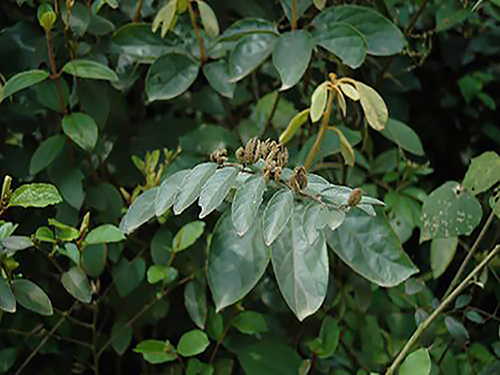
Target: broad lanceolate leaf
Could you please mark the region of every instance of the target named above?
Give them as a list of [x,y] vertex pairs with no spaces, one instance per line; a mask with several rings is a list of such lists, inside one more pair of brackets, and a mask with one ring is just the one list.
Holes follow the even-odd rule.
[[198,7],[200,12],[200,16],[202,21],[203,26],[207,34],[212,37],[215,37],[219,35],[219,26],[216,15],[212,9],[208,4],[201,0],[197,0]]
[[273,242],[280,234],[285,227],[290,218],[291,218],[294,206],[294,198],[293,193],[289,188],[284,188],[275,193],[269,201],[262,217],[262,227],[265,243],[270,246]]
[[4,254],[8,256],[12,256],[15,252],[26,249],[30,247],[35,246],[34,245],[30,238],[26,236],[10,236],[10,237],[0,240],[0,254]]
[[402,33],[395,25],[373,9],[354,5],[343,5],[341,6],[333,6],[322,12],[313,20],[313,26],[319,29],[328,30],[335,27],[339,22],[348,24],[357,30],[363,36],[366,41],[368,48],[367,53],[378,56],[387,56],[399,53],[403,49],[405,41]]
[[290,222],[272,245],[272,263],[280,291],[288,305],[300,321],[316,312],[320,307],[326,296],[328,281],[328,258],[326,244],[323,236],[318,236],[314,242],[310,245],[302,224],[303,206],[297,206],[293,214]]
[[217,164],[209,162],[207,163],[200,164],[193,168],[184,178],[182,184],[182,188],[179,194],[177,195],[173,210],[176,215],[178,215],[191,205],[200,195],[203,186],[207,181],[215,172],[217,168]]
[[273,50],[273,62],[279,72],[282,82],[281,90],[286,90],[294,86],[301,78],[307,69],[312,54],[313,42],[309,32],[302,30],[284,33],[280,36]]
[[68,74],[78,77],[91,79],[106,80],[114,82],[119,81],[118,77],[115,72],[106,66],[98,62],[90,60],[72,60],[64,65],[62,71]]
[[83,149],[89,152],[93,150],[96,144],[98,136],[98,128],[93,118],[86,114],[81,112],[75,112],[69,115],[65,115],[62,121],[63,132]]
[[200,354],[205,351],[209,344],[209,341],[206,333],[200,330],[193,330],[184,334],[181,338],[177,346],[177,352],[181,355],[185,357],[189,357],[194,356]]
[[340,143],[340,151],[344,159],[346,165],[353,167],[355,163],[355,156],[353,147],[351,145],[347,139],[342,132],[342,131],[337,128],[335,128],[336,131],[339,137]]
[[92,297],[92,293],[89,281],[84,271],[79,267],[73,267],[68,271],[63,274],[61,278],[61,282],[66,290],[75,298],[80,301],[84,303],[90,303]]
[[367,85],[363,83],[356,81],[356,88],[359,93],[360,97],[360,101],[367,121],[369,125],[373,128],[378,131],[383,130],[388,120],[388,110],[386,104],[382,98],[374,89]]
[[198,203],[202,210],[199,216],[200,219],[205,217],[218,207],[224,200],[235,182],[239,172],[239,169],[234,167],[226,167],[217,170],[208,180],[203,186],[199,198]]
[[464,178],[463,186],[471,191],[475,195],[486,191],[496,184],[500,179],[500,157],[496,152],[488,151],[475,158],[473,158],[471,163]]
[[25,184],[15,190],[10,198],[8,206],[10,207],[14,206],[29,207],[37,207],[42,208],[50,205],[54,205],[62,202],[62,198],[59,193],[56,187],[50,184],[38,183],[31,184]]
[[306,122],[310,112],[310,109],[305,109],[293,117],[288,126],[281,134],[279,138],[279,142],[283,145],[287,143],[291,140],[300,127]]
[[263,19],[257,18],[244,18],[235,22],[228,28],[224,32],[219,39],[223,41],[232,40],[237,40],[242,37],[254,34],[272,34],[277,36],[278,34],[276,25],[272,22]]
[[123,233],[128,234],[132,232],[140,226],[155,216],[155,202],[158,188],[153,188],[148,190],[136,198],[121,221],[119,228]]
[[268,34],[252,34],[254,35],[245,36],[240,39],[233,50],[231,51],[229,59],[229,70],[232,82],[239,81],[250,73],[268,57],[272,52],[277,39],[276,35]]
[[184,303],[189,315],[198,328],[205,329],[205,325],[207,317],[207,305],[205,289],[205,284],[202,284],[200,281],[194,280],[186,284],[184,291]]
[[30,166],[30,174],[35,175],[48,166],[57,156],[62,150],[64,146],[65,141],[65,137],[62,135],[55,135],[50,137],[40,144],[40,145],[34,153],[31,159]]
[[324,82],[318,86],[315,90],[312,95],[310,111],[310,115],[312,122],[317,122],[322,116],[326,108],[327,103],[328,91],[328,82]]
[[146,93],[150,102],[158,100],[167,100],[179,96],[187,90],[195,80],[199,71],[199,65],[187,56],[175,53],[171,53],[158,58],[149,70],[146,79]]
[[343,82],[338,82],[337,85],[340,89],[342,92],[344,94],[352,100],[354,101],[358,101],[360,99],[360,95],[358,91],[356,89],[351,83]]
[[179,252],[189,247],[194,244],[199,237],[204,233],[205,223],[201,221],[194,221],[185,225],[178,231],[173,240],[172,249],[175,252]]
[[182,186],[181,184],[186,176],[191,170],[183,170],[178,172],[177,172],[165,179],[159,187],[155,201],[155,210],[156,216],[161,216],[172,206],[179,191]]
[[269,249],[264,243],[262,236],[261,226],[256,223],[241,237],[237,234],[230,215],[227,211],[218,221],[210,244],[208,259],[208,281],[216,307],[218,311],[236,302],[245,296],[257,283],[266,269],[270,256]]
[[323,230],[328,244],[333,251],[348,265],[356,272],[375,284],[385,287],[392,287],[398,285],[412,275],[418,272],[418,270],[404,251],[397,236],[387,222],[379,217],[371,217],[360,211],[352,211],[345,219],[341,226],[334,231],[326,227]]
[[235,231],[239,236],[243,236],[255,222],[263,197],[266,187],[266,182],[264,176],[257,176],[250,179],[238,188],[234,197],[231,209],[231,216]]
[[0,276],[0,310],[2,310],[11,313],[16,313],[16,300],[9,285],[5,279]]
[[444,273],[451,262],[456,252],[457,247],[458,243],[458,237],[450,237],[448,238],[441,238],[433,239],[431,243],[431,251],[430,255],[432,274],[435,279],[439,277]]
[[121,230],[115,226],[111,224],[104,224],[90,231],[85,238],[85,242],[88,244],[109,243],[123,241],[125,238]]
[[24,89],[32,86],[47,79],[49,75],[48,72],[41,70],[29,70],[31,71],[22,72],[15,75],[8,80],[3,88],[3,99],[15,93]]
[[422,207],[422,225],[420,239],[420,243],[429,239],[455,237],[462,235],[470,235],[481,220],[482,214],[482,209],[480,204],[463,186],[456,182],[452,181],[448,181],[430,194],[425,201]]
[[41,288],[31,281],[24,279],[16,279],[11,285],[15,297],[18,303],[25,308],[39,314],[49,316],[53,314],[53,310],[51,302],[48,296]]
[[431,367],[432,365],[428,349],[423,348],[413,352],[405,359],[400,368],[399,373],[401,375],[429,375],[431,371]]
[[385,127],[381,132],[382,135],[397,144],[401,148],[410,152],[416,155],[424,156],[424,152],[421,141],[418,136],[412,128],[405,124],[399,121],[393,119],[389,119]]
[[226,97],[232,99],[236,88],[236,84],[230,81],[231,77],[228,69],[228,65],[225,60],[221,59],[216,61],[205,64],[203,68],[203,72],[209,83],[211,87],[221,95]]

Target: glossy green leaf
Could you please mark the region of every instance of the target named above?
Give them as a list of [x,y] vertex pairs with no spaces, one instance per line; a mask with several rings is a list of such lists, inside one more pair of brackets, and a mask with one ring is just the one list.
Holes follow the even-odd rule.
[[209,341],[207,335],[203,331],[199,330],[192,330],[182,335],[179,342],[177,346],[177,352],[181,355],[185,357],[189,357],[197,355],[203,353],[209,345]]
[[360,211],[352,211],[345,219],[341,226],[334,231],[326,227],[323,231],[329,246],[344,262],[356,272],[370,281],[383,287],[392,287],[398,285],[412,275],[418,272],[418,270],[404,251],[397,236],[386,221],[379,217],[371,217]]
[[72,167],[68,161],[64,161],[62,166],[60,162],[61,158],[64,154],[60,154],[58,158],[49,166],[49,175],[52,182],[56,185],[65,201],[74,208],[79,210],[81,207],[85,198],[85,192],[83,188],[84,173],[77,167]]
[[125,353],[131,342],[133,333],[132,325],[127,323],[125,317],[124,317],[117,320],[113,325],[111,331],[111,345],[118,355],[122,355]]
[[[297,16],[299,19],[312,4],[312,0],[296,0],[297,2]],[[291,15],[292,1],[296,1],[294,0],[280,0],[280,3],[282,7],[284,13],[290,22],[291,20]]]
[[68,11],[69,18],[68,23],[71,29],[77,37],[82,37],[85,33],[90,23],[90,13],[88,7],[83,4],[75,2],[73,6],[70,11]]
[[227,61],[223,60],[218,60],[216,61],[205,64],[203,68],[203,72],[205,76],[211,87],[221,95],[231,99],[233,98],[236,87],[236,84],[230,80],[231,77],[229,73]]
[[121,231],[115,226],[111,224],[104,224],[90,231],[85,238],[85,242],[88,244],[93,244],[106,243],[119,242],[125,240],[125,237]]
[[131,293],[135,289],[136,289],[139,285],[144,279],[146,271],[146,267],[144,259],[138,258],[132,261],[122,258],[119,264],[114,268],[112,272],[114,281],[120,297],[124,297]]
[[106,264],[107,256],[107,247],[103,244],[98,244],[94,245],[90,245],[86,246],[82,253],[81,260],[81,266],[90,277],[96,278],[100,276],[104,270]]
[[119,80],[115,72],[106,66],[98,62],[90,60],[76,59],[78,60],[73,60],[65,64],[62,71],[68,74],[81,78],[104,80],[115,82]]
[[243,311],[234,318],[232,325],[242,333],[247,334],[251,334],[262,333],[268,331],[267,323],[265,317],[261,314],[254,311]]
[[307,69],[312,54],[313,42],[309,33],[304,30],[286,32],[280,36],[273,50],[273,62],[279,73],[282,81],[281,91],[286,90],[296,85],[300,80]]
[[465,312],[465,317],[469,320],[475,323],[480,324],[484,324],[486,320],[483,317],[483,316],[476,311],[472,310],[470,310]]
[[65,115],[62,121],[62,125],[64,133],[83,149],[89,152],[93,150],[96,144],[98,136],[98,128],[93,118],[86,114],[81,112],[75,112],[69,115]]
[[408,357],[404,361],[401,366],[399,372],[400,375],[429,375],[431,372],[431,368],[432,364],[428,349],[423,348],[415,351],[408,355]]
[[239,172],[239,169],[235,167],[226,167],[216,170],[215,172],[207,181],[203,186],[199,197],[198,204],[202,209],[199,215],[200,219],[205,217],[218,207],[223,202],[229,191],[234,185]]
[[207,312],[208,314],[206,297],[205,286],[201,281],[193,280],[186,284],[184,291],[184,303],[187,311],[191,319],[199,329],[205,329],[205,325],[207,318]]
[[313,0],[314,5],[315,5],[318,10],[323,10],[326,4],[326,0]]
[[326,315],[322,323],[320,331],[318,337],[308,343],[309,349],[316,354],[319,358],[324,359],[329,358],[333,356],[338,346],[340,333],[340,330],[335,319],[328,315]]
[[475,158],[473,158],[471,163],[464,178],[463,185],[466,189],[470,190],[474,195],[476,195],[488,190],[500,180],[500,157],[496,152],[488,151]]
[[172,258],[173,253],[171,248],[173,236],[169,229],[165,226],[161,226],[156,232],[153,237],[151,242],[150,249],[152,259],[155,264],[168,265]]
[[55,227],[56,238],[62,241],[67,241],[67,242],[75,240],[80,236],[80,231],[77,229],[73,227],[60,222],[54,219],[48,219],[48,224],[54,227]]
[[64,273],[61,278],[61,282],[64,287],[68,293],[78,300],[84,303],[90,303],[92,297],[92,293],[89,281],[84,271],[79,267],[73,267],[68,271]]
[[266,245],[271,245],[274,241],[278,237],[285,227],[292,215],[294,207],[294,198],[293,193],[289,188],[284,188],[274,194],[269,201],[263,214],[262,221],[262,227],[264,238]]
[[232,83],[240,80],[249,74],[259,66],[271,53],[278,38],[274,35],[270,34],[253,34],[241,38],[231,52],[229,58],[229,70]]
[[374,129],[380,131],[384,129],[388,120],[388,110],[386,104],[382,98],[374,89],[367,85],[363,83],[356,81],[355,85],[358,92],[359,92],[361,105],[363,109],[367,123]]
[[191,205],[199,196],[202,190],[202,187],[215,172],[217,168],[217,164],[209,162],[200,164],[193,168],[184,178],[182,184],[182,189],[176,198],[173,210],[176,215],[178,215]]
[[314,242],[310,244],[302,225],[303,206],[297,206],[294,212],[287,214],[292,217],[290,222],[273,244],[271,248],[273,270],[274,270],[280,291],[288,305],[300,321],[313,314],[320,308],[326,296],[328,281],[328,258],[326,245],[323,236],[318,236]]
[[47,167],[57,156],[61,152],[64,147],[65,139],[63,135],[55,135],[43,141],[34,153],[31,159],[30,166],[30,174],[35,175]]
[[41,208],[57,204],[62,202],[62,199],[56,187],[49,184],[37,183],[36,183],[22,185],[13,192],[8,204],[9,207],[17,206],[24,207],[36,207]]
[[11,95],[15,94],[15,93],[32,86],[43,81],[48,78],[49,74],[48,72],[41,70],[29,70],[31,71],[22,72],[15,75],[8,80],[3,88],[3,97],[6,98]]
[[167,362],[175,361],[177,358],[174,347],[170,344],[168,340],[166,342],[157,340],[146,340],[139,343],[134,350],[136,352],[141,353],[145,361],[154,364],[159,364]]
[[263,200],[263,195],[266,188],[266,182],[264,176],[256,176],[258,177],[251,178],[238,188],[234,197],[231,209],[231,216],[235,231],[240,236],[244,235],[255,221],[261,204]]
[[158,188],[153,188],[148,190],[136,198],[120,222],[119,228],[124,234],[129,234],[155,216],[155,202]]
[[219,39],[223,41],[230,40],[237,40],[242,37],[254,34],[258,34],[260,33],[265,34],[269,34],[278,35],[277,27],[274,23],[264,19],[258,18],[245,18],[238,20],[226,29]]
[[49,316],[53,314],[53,310],[51,302],[46,293],[38,286],[34,283],[26,279],[15,279],[11,285],[16,301],[22,306],[27,309],[42,315]]
[[158,100],[167,100],[178,96],[185,92],[197,78],[199,70],[199,65],[188,57],[184,55],[174,53],[170,53],[159,58],[154,63],[149,70],[146,79],[146,93],[150,102]]
[[208,254],[208,281],[216,307],[218,311],[236,302],[245,296],[257,283],[266,269],[270,256],[269,249],[265,246],[260,225],[252,225],[248,231],[242,237],[238,236],[231,220],[231,216],[227,211],[219,220],[214,230]]
[[328,88],[329,82],[324,82],[318,86],[313,92],[311,100],[310,115],[312,122],[317,122],[322,116],[326,108],[327,102],[328,92]]
[[397,144],[401,148],[410,152],[416,155],[422,156],[425,154],[423,149],[422,144],[418,136],[412,128],[401,122],[393,119],[389,119],[381,133],[385,137]]
[[458,243],[458,237],[451,237],[447,238],[437,238],[432,240],[431,244],[430,257],[432,273],[435,279],[441,276],[445,272],[452,260],[456,252],[457,247]]
[[422,224],[420,238],[420,243],[430,239],[456,237],[462,235],[470,235],[477,225],[480,223],[482,215],[482,209],[480,204],[463,186],[456,182],[452,181],[448,181],[430,194],[425,201],[422,207]]
[[11,313],[16,313],[16,300],[10,286],[3,277],[0,277],[0,310],[2,310]]
[[454,318],[450,316],[446,316],[445,319],[445,325],[448,331],[453,337],[454,338],[460,342],[464,342],[469,339],[469,334],[467,330],[463,324],[461,322]]
[[147,271],[147,280],[149,284],[155,284],[161,281],[166,279],[170,276],[171,268],[171,267],[166,266],[157,264],[149,267]]
[[219,34],[219,26],[216,15],[210,6],[206,2],[199,0],[197,0],[198,7],[200,14],[201,20],[204,28],[207,34],[212,37],[217,37]]
[[301,357],[291,347],[270,341],[257,342],[259,343],[246,346],[237,351],[238,360],[247,375],[286,375],[297,374],[301,363]]
[[181,187],[181,184],[186,176],[191,170],[183,170],[178,172],[177,172],[165,179],[159,187],[155,201],[155,210],[156,216],[160,216],[167,212],[167,211],[173,204]]
[[175,253],[182,251],[194,244],[197,240],[204,233],[205,223],[201,221],[194,221],[185,225],[178,231],[173,240],[172,248]]

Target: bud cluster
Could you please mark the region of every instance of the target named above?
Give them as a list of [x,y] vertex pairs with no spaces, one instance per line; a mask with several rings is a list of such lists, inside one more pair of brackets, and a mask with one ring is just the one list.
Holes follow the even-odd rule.
[[294,168],[294,172],[293,174],[289,180],[289,185],[291,188],[295,193],[299,193],[301,191],[307,186],[308,182],[307,175],[307,171],[305,167],[301,166]]
[[225,164],[223,163],[227,162],[228,158],[227,156],[228,152],[226,148],[219,148],[221,149],[217,149],[211,153],[210,157],[210,161],[211,161],[220,165]]

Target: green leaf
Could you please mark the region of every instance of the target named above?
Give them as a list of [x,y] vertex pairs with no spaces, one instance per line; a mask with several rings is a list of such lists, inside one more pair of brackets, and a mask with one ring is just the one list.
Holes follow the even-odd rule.
[[37,11],[37,17],[40,25],[44,29],[46,33],[49,33],[57,19],[57,15],[54,11],[51,5],[47,3],[45,3],[40,5]]
[[463,180],[463,186],[475,195],[479,194],[488,190],[500,180],[500,157],[496,152],[490,151],[484,153],[477,157],[472,159],[472,161]]
[[277,28],[275,24],[267,20],[258,18],[245,18],[235,21],[231,26],[226,29],[219,39],[219,40],[223,41],[232,40],[237,40],[245,36],[256,34],[269,34],[278,35]]
[[310,245],[302,224],[303,206],[297,205],[293,213],[289,213],[292,219],[272,246],[272,263],[280,291],[288,305],[300,321],[313,314],[319,309],[325,299],[328,283],[328,258],[326,246],[323,236],[320,236]]
[[205,288],[205,284],[197,280],[193,280],[186,284],[184,291],[184,303],[190,317],[197,327],[201,329],[205,329],[205,325],[207,318],[207,305]]
[[56,187],[50,184],[38,183],[34,183],[32,184],[26,184],[19,187],[13,192],[8,204],[9,207],[17,206],[24,207],[34,207],[43,208],[48,206],[57,204],[62,202],[62,199]]
[[388,120],[388,110],[386,104],[382,98],[374,89],[367,85],[363,83],[356,81],[355,84],[358,92],[360,96],[361,105],[365,114],[366,120],[371,127],[376,130],[380,131],[384,129]]
[[149,70],[146,79],[146,93],[150,102],[158,100],[166,100],[174,98],[185,92],[197,78],[199,70],[199,64],[188,57],[184,55],[174,53],[170,53],[159,58],[154,63]]
[[149,284],[154,284],[159,282],[168,278],[172,275],[172,267],[157,264],[149,267],[147,271],[147,280]]
[[20,305],[27,309],[42,315],[49,316],[53,314],[53,308],[50,299],[42,289],[34,283],[25,279],[16,279],[11,283],[12,290],[17,301]]
[[327,314],[323,320],[319,335],[320,336],[308,343],[309,349],[317,355],[319,359],[324,359],[332,357],[336,350],[339,342],[340,331],[335,319],[328,315]]
[[89,152],[93,150],[97,142],[98,134],[98,128],[93,118],[86,114],[81,112],[75,112],[71,114],[63,116],[62,125],[64,133],[83,149]]
[[158,188],[153,188],[146,191],[136,198],[120,222],[119,229],[125,234],[129,234],[155,216],[155,202],[158,190]]
[[198,7],[200,14],[201,20],[204,28],[207,34],[212,37],[217,37],[219,34],[219,27],[216,15],[212,9],[208,4],[201,0],[197,0]]
[[195,356],[204,352],[209,345],[209,341],[207,335],[203,331],[199,330],[192,330],[182,335],[179,342],[177,346],[177,352],[184,357],[188,357]]
[[83,189],[83,185],[82,180],[84,180],[84,175],[78,167],[72,167],[67,160],[61,162],[63,155],[60,154],[58,158],[49,166],[49,175],[52,182],[56,185],[65,201],[74,208],[79,210],[83,203],[85,196],[85,192]]
[[203,68],[203,72],[205,76],[211,87],[221,95],[231,99],[233,98],[236,87],[236,84],[230,81],[230,76],[227,63],[225,60],[218,60],[216,61],[205,64]]
[[8,256],[12,256],[16,252],[20,250],[24,250],[30,247],[34,246],[34,245],[30,238],[25,236],[10,236],[10,237],[0,240],[0,254],[5,254]]
[[74,3],[73,7],[66,13],[70,16],[68,22],[70,27],[74,33],[78,37],[82,37],[85,33],[90,23],[90,12],[87,6],[80,3]]
[[353,5],[342,5],[340,6],[333,6],[318,14],[313,21],[313,26],[319,29],[326,30],[335,27],[339,22],[348,24],[357,30],[365,39],[368,47],[367,52],[372,55],[379,56],[387,56],[397,54],[403,49],[405,42],[402,32],[391,22],[376,11],[370,8]]
[[269,261],[269,250],[264,244],[260,225],[252,225],[248,231],[241,237],[237,234],[232,222],[230,213],[226,212],[219,220],[215,227],[208,254],[208,281],[216,307],[218,311],[236,302],[245,296],[257,283],[263,274]]
[[268,328],[266,320],[262,314],[252,311],[244,311],[239,314],[236,317],[233,321],[233,326],[237,329],[242,333],[247,334],[253,334],[267,332]]
[[307,122],[308,117],[311,109],[305,109],[294,116],[290,122],[287,127],[281,134],[279,138],[279,143],[284,145],[290,141],[302,125]]
[[134,350],[136,352],[141,353],[144,359],[148,362],[154,364],[159,364],[167,362],[175,361],[177,358],[174,347],[170,344],[168,340],[166,342],[157,340],[146,340],[139,343]]
[[135,289],[136,289],[143,280],[146,272],[146,265],[144,259],[138,258],[130,262],[127,259],[123,258],[113,270],[112,273],[114,281],[118,291],[119,297],[125,297],[131,293]]
[[171,248],[173,236],[166,226],[162,226],[157,230],[152,239],[150,247],[151,257],[154,263],[157,264],[168,265],[172,258],[173,253]]
[[317,87],[314,91],[312,95],[311,102],[310,112],[311,122],[317,122],[321,118],[326,108],[327,102],[328,92],[328,88],[329,82],[325,81]]
[[441,238],[433,239],[431,243],[430,257],[432,273],[434,278],[436,279],[442,275],[446,270],[451,262],[456,252],[457,247],[458,243],[458,237],[450,237],[448,238]]
[[355,157],[354,150],[352,146],[339,128],[335,128],[335,132],[336,131],[339,138],[340,144],[340,151],[346,165],[353,167],[355,163]]
[[71,242],[66,242],[63,247],[59,246],[57,252],[62,255],[65,256],[71,260],[76,266],[80,266],[81,254],[80,250],[79,249],[76,244]]
[[309,33],[304,30],[286,32],[280,36],[273,50],[273,62],[279,73],[282,81],[282,85],[280,91],[286,90],[296,85],[300,80],[307,69],[312,54],[313,42]]
[[90,277],[97,278],[101,275],[104,270],[106,263],[108,251],[106,246],[102,244],[95,245],[86,246],[84,250],[81,257],[81,263],[82,267],[85,271]]
[[456,237],[462,235],[470,235],[477,225],[481,222],[482,210],[480,203],[461,185],[454,181],[448,181],[430,194],[425,201],[422,207],[422,224],[420,238],[420,243],[430,239]]
[[314,30],[313,35],[314,42],[328,51],[339,57],[342,62],[353,69],[360,67],[364,62],[367,52],[367,42],[363,35],[354,27],[347,23],[335,23],[330,25],[327,29],[318,29]]
[[73,60],[65,64],[62,71],[68,74],[81,78],[95,79],[102,80],[107,80],[113,82],[117,82],[119,79],[115,72],[106,66],[98,62],[90,60],[84,60],[76,59],[78,60]]
[[63,135],[55,135],[50,137],[40,144],[40,145],[34,153],[31,159],[30,166],[30,174],[35,175],[44,169],[51,164],[53,160],[57,157],[64,147],[65,139]]
[[247,375],[285,375],[298,374],[301,363],[301,357],[290,347],[279,343],[262,341],[258,343],[246,346],[237,351],[238,360]]
[[348,214],[340,227],[333,231],[328,228],[323,229],[329,247],[350,267],[356,272],[370,281],[382,287],[392,287],[398,285],[412,275],[418,272],[418,270],[404,251],[397,236],[386,221],[379,217],[371,217],[358,210]]
[[326,0],[313,0],[313,2],[315,6],[318,10],[323,10],[326,4]]
[[159,187],[155,201],[155,211],[157,217],[162,216],[173,205],[182,185],[183,180],[190,171],[191,170],[183,170],[178,172],[177,172],[165,179]]
[[473,310],[468,310],[470,311],[466,311],[465,314],[466,318],[471,321],[478,324],[484,324],[486,320],[478,312]]
[[15,75],[8,80],[5,85],[3,89],[3,97],[5,98],[15,93],[32,86],[43,81],[48,78],[49,74],[48,72],[41,70],[29,70],[31,71],[22,72]]
[[90,231],[85,238],[85,243],[90,244],[106,243],[119,242],[125,240],[123,233],[115,226],[111,224],[104,224]]
[[185,225],[178,231],[173,240],[172,248],[175,253],[182,251],[194,244],[201,236],[204,233],[205,223],[201,221],[194,221]]
[[178,215],[191,205],[199,196],[202,190],[203,185],[204,185],[217,169],[217,164],[209,162],[200,164],[193,168],[185,177],[181,185],[183,187],[178,195],[177,195],[173,210],[175,215]]
[[[297,18],[300,18],[311,5],[312,4],[312,0],[296,0],[297,2]],[[280,3],[282,7],[284,13],[290,22],[292,17],[291,15],[292,1],[296,1],[294,0],[280,0]]]
[[215,172],[203,186],[199,198],[198,203],[202,210],[199,216],[200,219],[205,217],[218,207],[223,202],[229,191],[233,186],[239,173],[239,169],[234,167],[225,167],[215,171]]
[[262,227],[264,238],[266,245],[270,246],[283,230],[291,217],[294,207],[294,199],[293,192],[287,188],[283,188],[274,194],[269,201],[263,214],[262,221]]
[[118,355],[122,355],[125,353],[131,342],[133,333],[132,325],[127,323],[127,318],[123,317],[114,322],[111,331],[111,344]]
[[16,313],[16,300],[12,292],[11,288],[4,278],[0,276],[0,310],[2,310],[11,313]]
[[18,348],[12,347],[10,348],[5,348],[0,350],[0,373],[5,373],[12,367],[15,362],[18,352]]
[[235,231],[240,236],[244,235],[255,221],[261,204],[263,200],[263,195],[266,188],[266,182],[264,176],[257,176],[250,179],[238,188],[234,197],[231,209],[231,216]]
[[152,26],[152,30],[154,34],[157,31],[160,25],[162,25],[161,35],[162,39],[165,36],[172,25],[176,12],[177,1],[173,0],[169,2],[159,10],[153,21]]
[[399,147],[412,153],[416,155],[422,156],[425,154],[423,149],[422,144],[418,136],[412,128],[401,122],[393,119],[389,119],[381,133],[383,136],[397,144]]
[[48,219],[48,221],[49,225],[54,226],[56,229],[56,238],[62,241],[71,241],[75,240],[80,236],[80,232],[79,230],[75,228],[60,222],[54,219]]
[[399,373],[401,375],[429,375],[431,371],[431,365],[432,365],[428,349],[423,348],[413,352],[405,359],[400,368]]
[[467,330],[461,322],[450,316],[446,316],[445,319],[445,325],[448,331],[456,340],[460,342],[464,342],[469,339],[469,334]]
[[92,293],[89,281],[84,271],[79,267],[74,267],[62,274],[61,280],[62,284],[68,293],[78,300],[82,302],[87,304],[91,302],[92,297]]
[[231,82],[237,82],[249,74],[261,64],[271,53],[278,38],[274,35],[270,34],[253,34],[241,38],[231,52],[229,58],[229,70],[231,78]]

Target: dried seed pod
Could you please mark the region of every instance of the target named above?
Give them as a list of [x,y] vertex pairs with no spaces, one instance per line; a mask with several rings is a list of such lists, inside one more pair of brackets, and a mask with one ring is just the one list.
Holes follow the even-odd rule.
[[289,184],[293,191],[297,193],[301,191],[306,187],[308,182],[307,177],[307,171],[305,167],[301,166],[294,168],[294,172],[289,181]]
[[277,156],[277,160],[278,164],[280,167],[284,167],[287,165],[288,161],[289,155],[288,151],[286,147],[280,146],[281,149]]
[[277,165],[275,161],[268,161],[270,162],[266,162],[266,164],[264,168],[263,167],[264,177],[270,180],[274,180],[275,182],[279,182],[281,177],[282,172],[282,168],[281,167]]
[[228,160],[227,155],[228,154],[227,149],[223,148],[219,149],[217,149],[211,153],[210,158],[211,161],[220,165],[221,165]]
[[362,193],[362,189],[358,188],[356,188],[352,190],[348,199],[347,205],[351,208],[353,208],[357,206],[361,201],[363,192]]
[[236,150],[235,156],[238,162],[242,164],[245,164],[245,149],[242,147],[241,147]]
[[261,151],[261,143],[258,139],[257,137],[252,137],[247,143],[245,147],[245,158],[246,164],[253,164],[259,160],[260,159]]

